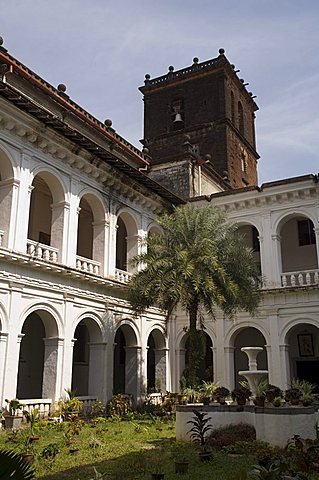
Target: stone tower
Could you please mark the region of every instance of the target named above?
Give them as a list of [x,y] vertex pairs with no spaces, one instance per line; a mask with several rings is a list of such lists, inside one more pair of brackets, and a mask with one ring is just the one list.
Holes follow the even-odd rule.
[[150,176],[177,194],[187,198],[198,195],[209,194],[219,190],[240,188],[257,184],[257,161],[259,157],[256,151],[255,136],[255,112],[258,108],[251,93],[247,89],[243,79],[239,79],[234,66],[230,64],[224,54],[224,50],[220,49],[218,58],[200,63],[194,57],[192,66],[176,71],[170,66],[168,74],[152,79],[146,74],[145,85],[139,88],[144,96],[144,139],[141,141],[151,158]]

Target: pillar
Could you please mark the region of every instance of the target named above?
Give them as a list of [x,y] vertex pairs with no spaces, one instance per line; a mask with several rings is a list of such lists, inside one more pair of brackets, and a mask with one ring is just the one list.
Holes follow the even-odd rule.
[[63,201],[51,205],[52,212],[51,235],[51,246],[59,250],[58,255],[58,262],[65,264],[67,263],[67,242],[68,238],[67,231],[67,227],[69,222],[70,210],[70,203]]
[[231,346],[226,346],[228,347],[224,347],[225,369],[225,386],[231,390],[235,389],[235,376],[234,361],[234,357],[235,347]]
[[167,358],[168,349],[164,348],[160,349],[154,349],[155,357],[155,382],[158,378],[161,382],[161,391],[165,392],[167,388],[166,383]]
[[6,353],[7,349],[8,333],[2,332],[0,332],[0,372],[2,372],[0,378],[0,407],[4,405],[4,383],[5,379],[6,363]]
[[107,346],[106,342],[93,342],[89,344],[89,366],[88,389],[88,396],[96,396],[98,399],[103,401],[106,400],[105,370],[106,370],[108,366],[106,360],[106,350]]
[[280,350],[280,356],[281,360],[280,365],[281,377],[281,381],[278,385],[281,389],[285,390],[289,388],[290,388],[291,380],[290,358],[289,355],[289,345],[285,344],[283,344],[279,346]]
[[43,338],[45,347],[44,352],[44,364],[43,371],[42,394],[42,398],[51,398],[53,401],[59,398],[60,394],[60,381],[62,365],[61,364],[61,360],[59,363],[59,353],[61,353],[63,345],[63,339],[56,337]]
[[136,403],[138,401],[140,396],[141,362],[141,348],[137,346],[125,346],[126,354],[125,377],[126,386],[125,384],[125,393],[133,395],[133,399]]

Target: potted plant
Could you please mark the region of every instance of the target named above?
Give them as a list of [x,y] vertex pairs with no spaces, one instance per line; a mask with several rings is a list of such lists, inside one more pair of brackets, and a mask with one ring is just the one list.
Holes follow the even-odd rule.
[[284,397],[286,402],[288,402],[292,405],[298,405],[300,401],[302,394],[300,390],[296,388],[291,388],[287,390],[286,389],[285,395]]
[[192,387],[188,387],[184,389],[183,394],[186,398],[187,399],[187,403],[196,403],[198,399],[199,394],[197,389]]
[[204,381],[200,387],[199,391],[200,395],[200,397],[204,405],[209,405],[209,404],[213,397],[215,389],[216,389],[217,385],[215,382],[206,382]]
[[231,394],[233,401],[236,401],[238,405],[245,405],[251,394],[251,392],[249,389],[241,387],[242,388],[237,388],[232,391]]
[[66,393],[68,397],[64,400],[61,400],[58,402],[60,410],[60,413],[66,421],[67,420],[69,419],[71,415],[77,415],[81,412],[83,404],[81,400],[76,397],[76,392],[72,390],[68,389],[65,389]]
[[315,398],[313,394],[309,393],[306,393],[301,396],[300,400],[302,403],[304,407],[309,406],[314,402]]
[[207,433],[214,428],[210,425],[208,425],[209,419],[210,418],[206,418],[208,413],[198,411],[199,410],[193,410],[194,418],[186,423],[193,425],[189,431],[191,439],[194,443],[198,444],[200,448],[199,457],[202,461],[209,461],[212,457],[212,452],[211,448],[207,445]]
[[308,406],[312,404],[315,399],[314,395],[313,393],[316,387],[316,385],[309,382],[305,380],[293,379],[291,383],[291,388],[296,389],[301,393],[300,400],[302,402],[303,406]]
[[265,402],[266,398],[266,393],[268,386],[268,382],[265,378],[265,380],[261,380],[256,386],[256,392],[254,402],[255,405],[260,407],[264,407]]
[[189,464],[189,462],[185,455],[185,448],[184,444],[180,443],[176,443],[175,446],[173,453],[174,457],[174,464],[175,468],[174,469],[175,473],[180,473],[182,474],[187,473]]
[[230,392],[228,388],[221,386],[222,387],[217,387],[214,392],[214,397],[219,404],[224,405],[226,402],[226,398],[229,396]]
[[283,400],[281,396],[278,396],[274,398],[272,402],[272,405],[276,407],[280,407],[282,403]]
[[35,441],[39,439],[39,437],[35,435],[36,424],[39,422],[39,410],[37,409],[35,409],[31,412],[25,411],[23,412],[26,419],[29,424],[30,430],[30,442]]
[[21,441],[20,445],[21,455],[28,464],[32,464],[34,461],[34,450],[33,445],[30,439],[30,430],[28,429],[23,429],[25,430],[21,430]]
[[12,479],[14,478],[26,480],[30,480],[34,478],[35,474],[33,468],[28,464],[25,461],[21,456],[21,455],[11,450],[0,450],[0,461],[2,478]]
[[267,402],[272,403],[276,397],[281,397],[282,395],[282,390],[278,387],[274,385],[270,384],[268,384],[266,391],[266,398]]
[[4,416],[5,420],[5,428],[14,430],[19,428],[21,426],[22,418],[23,420],[23,415],[18,415],[18,410],[21,410],[25,405],[21,403],[20,402],[17,398],[9,400],[7,398],[5,401],[8,405],[8,410],[9,414]]

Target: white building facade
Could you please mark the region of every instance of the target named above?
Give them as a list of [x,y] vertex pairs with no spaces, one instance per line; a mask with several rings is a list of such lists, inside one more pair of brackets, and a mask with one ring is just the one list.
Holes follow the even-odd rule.
[[[147,150],[143,154],[117,134],[106,121],[103,125],[70,100],[62,87],[55,89],[21,64],[0,47],[0,60],[3,74],[0,83],[0,405],[4,405],[4,399],[17,397],[35,403],[49,404],[59,399],[67,388],[72,388],[84,399],[101,399],[104,403],[116,392],[131,394],[136,401],[142,398],[147,388],[159,383],[162,390],[178,391],[186,360],[187,340],[184,327],[188,324],[185,314],[177,312],[166,328],[164,315],[155,308],[140,318],[134,317],[125,298],[125,286],[131,275],[130,259],[144,248],[143,239],[149,231],[158,231],[156,216],[184,202],[145,175],[148,164]],[[269,382],[285,388],[295,376],[319,382],[319,294],[318,290],[319,200],[318,177],[308,176],[264,185],[261,189],[251,188],[222,192],[212,184],[212,197],[197,197],[193,201],[200,205],[208,202],[226,212],[253,249],[261,271],[263,298],[255,318],[241,312],[233,322],[216,312],[216,320],[207,319],[205,332],[208,350],[205,361],[209,377],[232,389],[238,380],[237,372],[247,366],[239,348],[243,346],[265,346],[258,368],[269,369]]]

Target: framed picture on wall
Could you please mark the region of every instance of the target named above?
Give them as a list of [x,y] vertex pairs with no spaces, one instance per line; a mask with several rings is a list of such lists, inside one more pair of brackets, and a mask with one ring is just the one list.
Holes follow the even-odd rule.
[[306,334],[298,334],[298,341],[299,353],[300,357],[309,357],[314,356],[314,351],[313,338],[312,334],[308,333],[304,333]]

